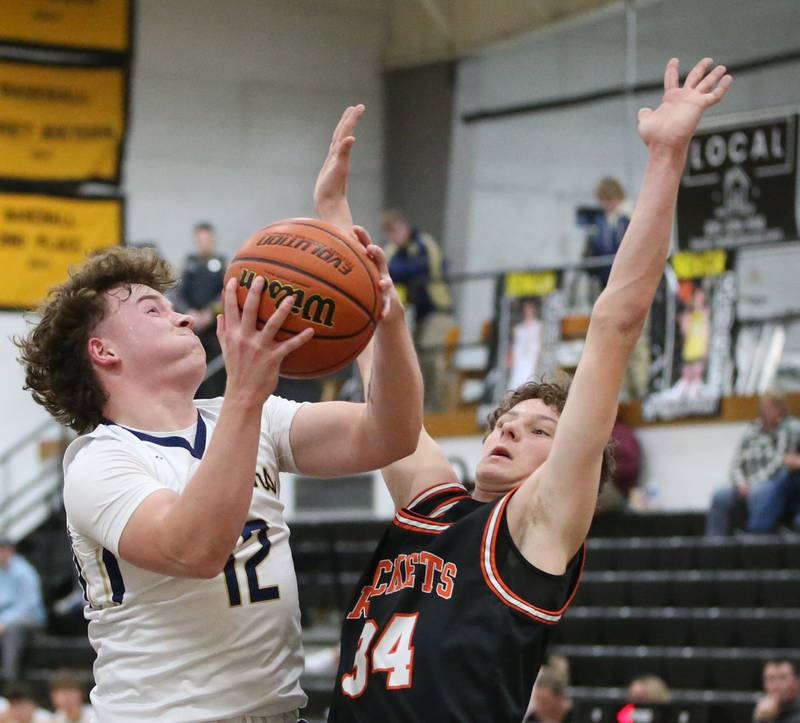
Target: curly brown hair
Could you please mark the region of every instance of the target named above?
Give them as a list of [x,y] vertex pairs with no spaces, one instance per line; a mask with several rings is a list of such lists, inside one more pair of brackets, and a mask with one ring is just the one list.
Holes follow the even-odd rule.
[[25,338],[15,337],[13,341],[21,351],[19,360],[25,369],[25,389],[30,391],[35,401],[45,407],[56,420],[80,433],[89,431],[99,424],[107,397],[91,365],[87,346],[91,333],[106,313],[105,292],[117,286],[130,287],[134,284],[146,285],[162,293],[174,285],[176,279],[171,266],[151,249],[116,247],[93,254],[80,268],[71,270],[68,280],[52,289],[37,311],[39,320]]
[[[495,410],[488,415],[487,420],[489,431],[494,429],[499,418],[509,411],[520,402],[530,399],[539,399],[545,404],[560,415],[564,408],[568,395],[571,379],[567,378],[564,383],[537,381],[528,382],[506,393]],[[600,481],[600,489],[613,480],[616,468],[613,452],[615,444],[613,440],[609,440],[603,452]]]

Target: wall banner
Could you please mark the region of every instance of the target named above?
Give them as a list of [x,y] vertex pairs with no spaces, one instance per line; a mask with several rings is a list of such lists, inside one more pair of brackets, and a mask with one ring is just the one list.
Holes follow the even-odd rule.
[[727,251],[715,249],[702,253],[680,252],[674,255],[651,312],[651,347],[653,354],[651,369],[658,372],[651,377],[651,392],[643,401],[642,410],[645,420],[670,419],[695,415],[713,415],[718,413],[721,398],[731,392],[733,368],[732,353],[732,333],[736,296],[736,280]]
[[96,68],[0,61],[0,179],[42,182],[66,182],[97,181],[118,184],[126,122],[127,90],[126,70],[112,66]]
[[715,247],[733,248],[745,245],[797,240],[798,224],[796,215],[797,183],[798,111],[787,112],[757,113],[717,119],[703,126],[691,142],[685,171],[681,182],[677,206],[677,232],[679,249],[691,251],[702,251]]
[[123,218],[124,206],[122,198],[89,198],[21,193],[0,193],[0,309],[24,309],[34,307],[44,299],[49,289],[67,279],[69,267],[82,261],[87,254],[95,250],[121,244],[123,240]]
[[130,37],[132,0],[0,0],[0,43],[52,48],[61,48],[119,53],[130,52]]

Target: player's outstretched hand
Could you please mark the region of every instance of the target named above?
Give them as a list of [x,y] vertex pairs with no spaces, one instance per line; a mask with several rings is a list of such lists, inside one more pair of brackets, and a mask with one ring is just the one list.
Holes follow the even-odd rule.
[[726,73],[726,68],[720,64],[715,67],[712,58],[705,58],[697,63],[687,76],[682,87],[679,80],[679,63],[677,58],[673,58],[667,64],[664,77],[664,85],[665,91],[661,103],[657,109],[643,108],[638,112],[638,126],[639,134],[650,149],[661,147],[684,150],[695,132],[705,110],[719,102],[724,96],[732,81],[732,77]]
[[217,334],[223,352],[227,376],[225,396],[238,398],[246,403],[263,404],[276,387],[281,363],[286,356],[312,338],[314,331],[310,328],[284,341],[275,340],[275,336],[290,313],[295,297],[286,297],[261,329],[257,328],[259,303],[265,284],[263,277],[255,276],[242,309],[238,307],[236,296],[236,279],[230,278],[223,291],[223,303],[224,315],[217,316]]
[[389,273],[386,257],[382,249],[373,243],[368,233],[363,227],[356,225],[354,230],[359,241],[365,248],[369,257],[376,265],[380,274],[379,287],[384,299],[380,320],[404,319],[404,310],[396,289]]
[[327,156],[316,180],[314,191],[314,207],[320,218],[336,225],[345,233],[351,233],[353,222],[347,198],[347,182],[349,173],[351,152],[355,142],[354,132],[357,124],[365,110],[365,106],[360,104],[346,108],[333,133]]

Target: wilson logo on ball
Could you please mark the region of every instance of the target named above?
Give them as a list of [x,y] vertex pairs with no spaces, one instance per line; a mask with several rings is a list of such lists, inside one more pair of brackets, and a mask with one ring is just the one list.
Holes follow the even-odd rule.
[[[299,315],[303,319],[312,323],[330,328],[335,326],[334,318],[336,310],[336,303],[334,299],[316,294],[311,294],[307,296],[305,290],[295,287],[288,283],[275,279],[270,279],[266,275],[260,274],[265,281],[264,294],[275,300],[276,308],[287,296],[295,296],[295,300],[291,314]],[[239,281],[240,287],[250,288],[256,275],[254,271],[247,269],[243,269]]]

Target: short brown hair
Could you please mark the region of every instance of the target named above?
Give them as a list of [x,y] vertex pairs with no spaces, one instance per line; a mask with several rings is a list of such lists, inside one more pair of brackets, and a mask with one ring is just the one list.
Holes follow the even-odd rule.
[[72,270],[67,281],[52,289],[37,311],[39,321],[25,338],[15,338],[14,343],[21,349],[20,360],[25,369],[25,389],[30,390],[35,401],[45,407],[56,420],[80,433],[89,431],[99,424],[107,397],[92,368],[87,347],[91,332],[104,317],[106,310],[105,292],[117,286],[146,285],[162,293],[175,284],[175,276],[169,264],[150,249],[115,247],[92,255],[78,270]]
[[624,189],[618,180],[609,176],[600,179],[595,188],[595,196],[602,201],[620,201],[626,198]]
[[[506,393],[495,410],[487,416],[489,431],[493,430],[499,418],[508,412],[515,406],[521,402],[530,399],[539,399],[545,404],[560,415],[566,403],[571,379],[567,378],[565,383],[538,381],[528,382]],[[600,480],[600,489],[613,479],[616,469],[613,453],[614,441],[610,439],[603,452]]]
[[59,669],[50,677],[49,686],[50,691],[61,690],[65,689],[72,690],[79,690],[83,695],[87,686],[87,674],[76,670],[64,669]]

